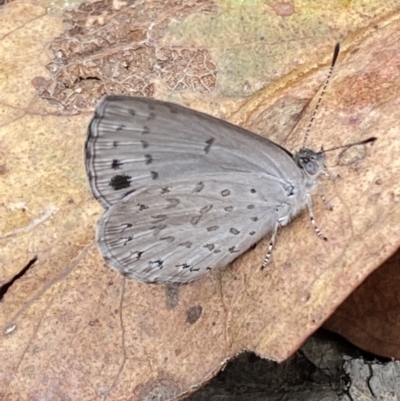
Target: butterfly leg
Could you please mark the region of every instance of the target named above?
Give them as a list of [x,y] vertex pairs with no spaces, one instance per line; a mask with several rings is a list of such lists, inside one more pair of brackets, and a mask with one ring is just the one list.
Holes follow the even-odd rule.
[[318,237],[326,241],[328,240],[323,234],[319,228],[318,227],[316,221],[315,222],[312,206],[311,194],[307,193],[307,205],[309,213],[310,220]]
[[321,191],[319,191],[319,195],[322,201],[327,209],[332,211],[333,209],[333,207],[330,202],[329,202]]
[[280,225],[279,221],[278,220],[275,224],[271,238],[266,256],[265,257],[261,267],[261,271],[263,269],[270,263],[272,251],[275,241],[278,229],[279,229]]

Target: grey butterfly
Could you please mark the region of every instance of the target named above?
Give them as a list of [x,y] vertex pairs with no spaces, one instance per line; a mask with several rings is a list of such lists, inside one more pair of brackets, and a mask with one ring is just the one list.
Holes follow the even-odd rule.
[[269,233],[271,237],[270,248],[263,265],[267,265],[278,228],[286,225],[307,205],[318,235],[323,237],[314,222],[310,192],[324,168],[325,152],[302,149],[294,155],[274,142],[217,118],[177,105],[149,98],[114,96],[107,96],[100,101],[89,126],[86,147],[86,169],[93,194],[106,210],[98,223],[97,242],[105,261],[126,276],[143,282],[186,283],[200,278],[211,270],[228,264]]

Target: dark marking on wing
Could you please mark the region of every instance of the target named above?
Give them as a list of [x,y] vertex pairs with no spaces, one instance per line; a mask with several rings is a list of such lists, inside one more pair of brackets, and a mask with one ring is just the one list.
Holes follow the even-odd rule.
[[147,121],[154,120],[156,117],[156,113],[152,111],[148,114],[150,115],[147,117]]
[[127,236],[129,237],[124,237],[120,239],[126,240],[125,241],[123,245],[126,246],[127,243],[133,240],[133,237],[131,236]]
[[247,209],[253,209],[256,207],[253,205],[249,205],[248,204]]
[[180,202],[180,200],[176,198],[167,198],[167,202],[169,202],[169,205],[165,208],[168,209],[175,208]]
[[211,205],[204,206],[200,211],[201,215],[203,215],[209,212],[213,207],[212,203]]
[[255,222],[258,221],[258,217],[251,217],[250,219]]
[[207,250],[212,251],[215,249],[215,245],[213,244],[207,244],[202,247],[209,249]]
[[195,187],[194,190],[194,192],[198,193],[202,191],[204,188],[204,183],[202,182],[198,182]]
[[205,269],[208,270],[212,270],[212,267],[209,266]]
[[170,242],[172,242],[176,239],[172,236],[166,236],[168,237],[164,237],[160,238],[160,240]]
[[201,215],[199,216],[195,216],[190,219],[191,224],[193,225],[197,225],[200,220],[202,216]]
[[122,164],[119,160],[115,159],[112,161],[112,165],[111,168],[115,170],[120,169]]
[[208,227],[207,230],[208,231],[210,232],[215,231],[219,229],[219,226],[210,226],[212,227]]
[[221,191],[221,195],[224,197],[228,196],[230,195],[230,191],[228,189],[224,189],[226,190]]
[[285,190],[287,194],[287,196],[294,196],[294,188],[296,188],[292,185],[287,185],[289,186],[285,187]]
[[165,194],[170,192],[169,187],[165,187],[161,189],[161,194]]
[[257,232],[254,231],[252,231],[248,234],[252,236],[253,235]]
[[143,135],[148,134],[150,133],[150,129],[146,126],[144,126],[143,129],[142,134],[145,134]]
[[206,141],[207,146],[204,149],[204,150],[207,155],[210,149],[212,144],[213,144],[214,140],[214,138],[211,138]]
[[[122,227],[122,231],[123,231],[128,228],[131,228],[132,226],[132,224],[130,223],[125,223],[122,225],[123,229]],[[123,227],[124,225],[126,227]]]
[[150,154],[146,154],[145,156],[146,162],[145,160],[146,165],[151,164],[153,160],[151,155]]
[[190,264],[189,266],[185,261],[185,263],[176,265],[175,267],[182,267],[183,269],[190,268]]
[[161,269],[165,266],[163,266],[163,261],[160,259],[155,261],[150,261],[148,262],[151,267],[157,267]]
[[128,112],[130,115],[135,116],[136,114],[136,113],[133,109],[129,109]]
[[185,241],[187,242],[181,243],[177,246],[183,246],[187,248],[191,248],[192,244],[193,243],[189,241]]
[[141,257],[144,252],[140,251],[136,251],[132,253],[132,256],[136,258],[136,260],[140,260]]
[[215,252],[213,253],[217,254],[221,252],[221,250],[219,249],[217,249],[213,251]]
[[145,149],[149,146],[148,142],[143,140],[141,140],[142,147]]
[[115,190],[119,190],[130,187],[130,184],[132,177],[128,175],[122,174],[124,175],[117,175],[111,178],[109,185]]
[[122,131],[125,127],[126,126],[122,124],[120,125],[116,128],[116,131]]
[[240,232],[240,231],[234,228],[231,228],[229,231],[230,233],[234,235],[238,235]]
[[167,106],[171,114],[177,114],[178,112],[178,108],[175,106],[171,104],[168,104]]
[[258,192],[253,188],[249,191],[254,194],[254,193]]
[[191,267],[190,270],[190,272],[195,272],[201,270],[198,268]]
[[150,228],[150,230],[154,230],[153,236],[158,236],[163,229],[167,228],[167,225],[161,225],[157,226],[154,226]]
[[233,246],[228,249],[230,253],[237,253],[240,251],[236,249],[235,250],[235,246]]
[[137,204],[138,208],[139,206],[139,211],[142,211],[148,209],[150,208],[146,205],[144,204]]
[[131,194],[137,190],[135,189],[131,189],[133,190],[127,191],[124,195],[124,197]]
[[225,207],[224,210],[228,212],[234,211],[233,210],[233,206],[227,206],[229,207]]
[[163,221],[167,219],[167,215],[154,215],[156,216],[152,216],[150,217],[156,220],[155,223],[158,223]]
[[151,170],[152,179],[154,180],[158,178],[159,176],[158,172],[152,171]]
[[117,147],[119,144],[119,142],[117,141],[113,141],[113,147]]

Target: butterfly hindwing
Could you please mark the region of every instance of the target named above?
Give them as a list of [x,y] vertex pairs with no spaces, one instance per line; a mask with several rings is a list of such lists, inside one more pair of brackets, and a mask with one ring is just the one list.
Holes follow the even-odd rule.
[[275,179],[264,175],[245,173],[227,173],[223,174],[204,174],[201,179],[194,177],[180,177],[160,185],[156,184],[133,193],[109,208],[100,220],[98,227],[97,238],[101,252],[109,264],[127,276],[145,282],[190,282],[208,273],[209,270],[228,264],[270,232],[278,219],[288,213],[290,207],[284,202],[287,197],[286,189]]

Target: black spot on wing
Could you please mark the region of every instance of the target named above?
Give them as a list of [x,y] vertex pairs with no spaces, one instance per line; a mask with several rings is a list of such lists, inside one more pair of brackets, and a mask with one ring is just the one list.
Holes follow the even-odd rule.
[[152,171],[151,170],[152,179],[154,180],[158,178],[159,176],[158,172]]
[[145,163],[146,165],[151,164],[153,160],[151,155],[150,154],[146,154],[145,157]]
[[153,268],[157,268],[162,269],[164,267],[163,263],[164,263],[160,258],[159,260],[153,261],[149,261],[148,264]]
[[146,205],[144,204],[137,204],[137,205],[139,209],[139,211],[142,211],[145,210],[150,208]]
[[136,189],[132,189],[132,190],[125,192],[124,197],[131,194],[136,191]]
[[115,190],[119,190],[130,187],[130,184],[132,177],[128,175],[124,174],[122,175],[117,175],[111,178],[109,185]]
[[249,191],[254,194],[254,193],[258,192],[253,188]]
[[144,126],[142,132],[142,134],[146,135],[144,134],[148,134],[150,133],[150,129],[146,126]]
[[137,115],[136,114],[136,112],[132,109],[128,109],[128,113],[133,116]]
[[141,140],[141,142],[143,149],[146,149],[149,145],[147,141]]
[[176,239],[172,236],[168,236],[166,237],[161,237],[160,239],[161,241],[165,241],[170,243],[174,241]]
[[227,189],[223,189],[225,190],[221,191],[221,195],[224,197],[228,196],[230,195],[230,191]]
[[163,187],[165,188],[161,188],[161,194],[165,194],[170,192],[169,187]]
[[211,204],[206,206],[205,206],[200,210],[200,214],[203,215],[209,212],[213,207],[213,205]]
[[219,226],[215,226],[217,225],[209,227],[208,226],[207,231],[211,232],[214,231],[215,231],[219,229]]
[[201,215],[199,216],[195,216],[190,219],[191,224],[193,225],[197,225],[200,220],[202,216]]
[[215,249],[215,245],[213,244],[207,244],[202,247],[209,249],[207,250],[212,251]]
[[115,170],[120,169],[122,164],[119,160],[115,159],[112,162],[111,168]]
[[175,208],[180,202],[180,200],[176,198],[168,198],[166,199],[169,204],[166,208],[167,209]]
[[174,267],[176,267],[184,269],[190,268],[190,264],[189,266],[185,261],[185,263],[179,264]]
[[148,116],[147,119],[149,121],[154,120],[156,117],[156,113],[152,111],[151,111]]
[[132,253],[132,257],[136,259],[134,260],[140,260],[141,257],[144,252],[140,251],[135,251]]
[[126,127],[122,124],[120,125],[116,128],[116,131],[121,131]]
[[214,141],[214,138],[211,138],[207,140],[206,143],[207,144],[204,149],[205,153],[207,154],[209,151]]
[[118,141],[113,141],[113,147],[118,147],[119,143]]
[[258,221],[258,217],[251,217],[250,219],[255,222]]
[[185,241],[187,242],[181,243],[177,246],[183,246],[187,248],[191,248],[192,244],[193,243],[189,241]]
[[174,106],[176,105],[171,104],[167,104],[167,106],[171,114],[177,114],[178,112],[178,107]]
[[231,253],[237,253],[240,251],[234,246],[231,247],[227,250]]
[[233,211],[233,206],[227,206],[229,207],[225,207],[224,209],[226,212],[230,212]]
[[194,192],[199,193],[204,189],[204,183],[202,182],[198,182],[195,187],[194,190]]
[[231,228],[229,231],[230,233],[234,235],[237,235],[241,232],[235,228]]

